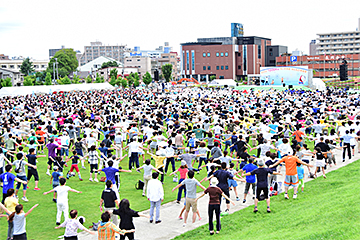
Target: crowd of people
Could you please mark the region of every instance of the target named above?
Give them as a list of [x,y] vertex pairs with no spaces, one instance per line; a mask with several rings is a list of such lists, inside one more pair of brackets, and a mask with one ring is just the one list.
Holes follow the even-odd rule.
[[[192,222],[200,215],[197,206],[198,199],[209,193],[209,230],[211,235],[221,230],[220,215],[228,213],[231,203],[235,204],[230,198],[230,191],[234,190],[237,202],[241,200],[237,191],[238,181],[245,182],[245,189],[242,202],[246,201],[251,186],[255,202],[254,212],[258,211],[258,201],[266,200],[267,212],[271,213],[269,196],[273,189],[281,188],[276,176],[282,174],[281,168],[285,166],[285,198],[289,199],[288,190],[291,185],[294,189],[293,199],[297,198],[298,186],[304,191],[304,177],[315,178],[322,174],[326,179],[326,170],[339,161],[351,160],[358,148],[360,131],[359,96],[340,90],[329,90],[321,92],[298,90],[277,91],[272,89],[260,91],[251,90],[243,92],[231,89],[175,88],[170,91],[136,90],[125,90],[79,91],[27,96],[5,97],[0,99],[1,113],[0,124],[2,128],[0,155],[0,180],[3,188],[2,207],[7,218],[9,228],[7,239],[26,239],[25,218],[37,205],[25,213],[19,199],[28,202],[26,194],[29,182],[34,177],[34,190],[39,191],[39,175],[46,174],[54,189],[43,194],[53,193],[53,200],[57,206],[56,224],[60,227],[66,227],[65,239],[77,239],[77,228],[88,231],[77,218],[78,211],[68,209],[68,191],[82,193],[66,185],[66,180],[78,174],[79,181],[83,181],[84,171],[90,171],[88,181],[105,183],[99,206],[102,212],[99,228],[99,239],[114,239],[115,233],[121,234],[120,239],[134,239],[133,217],[148,217],[150,222],[161,223],[160,210],[164,195],[163,187],[165,174],[171,175],[178,184],[172,191],[178,190],[176,202],[180,204],[183,193],[185,197],[184,208],[179,217],[186,227],[189,211],[193,211]],[[120,185],[119,174],[133,171],[143,172],[143,188],[142,195],[150,200],[150,216],[143,215],[131,209],[126,196],[119,196]],[[39,158],[47,158],[47,171],[42,173],[37,170]],[[206,171],[206,177],[201,180],[196,180],[196,173]],[[335,159],[336,150],[343,152],[342,159]],[[197,196],[197,186],[205,190],[201,196]],[[220,210],[222,198],[226,201],[226,209]],[[128,159],[128,166],[120,166],[122,159]],[[215,231],[212,223],[214,212],[217,222]],[[98,179],[100,171],[105,173],[105,178]],[[61,223],[62,211],[66,221]],[[22,184],[22,196],[18,193]],[[122,181],[126,181],[125,173]]]

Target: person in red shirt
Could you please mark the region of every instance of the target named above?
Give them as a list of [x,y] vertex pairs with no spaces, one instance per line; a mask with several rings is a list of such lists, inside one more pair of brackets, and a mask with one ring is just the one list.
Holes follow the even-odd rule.
[[41,130],[43,129],[40,127],[38,127],[36,133],[35,133],[38,139],[39,140],[37,140],[40,145],[38,147],[38,152],[40,153],[44,153],[43,148],[45,141],[44,135],[47,133]]
[[216,222],[216,233],[218,234],[221,229],[220,216],[220,196],[222,196],[229,201],[234,205],[236,204],[231,200],[224,193],[217,185],[219,183],[216,177],[212,177],[210,181],[210,185],[204,192],[204,193],[195,199],[195,202],[206,194],[209,194],[209,205],[208,209],[209,221],[209,227],[210,235],[214,235],[213,216],[215,210]]

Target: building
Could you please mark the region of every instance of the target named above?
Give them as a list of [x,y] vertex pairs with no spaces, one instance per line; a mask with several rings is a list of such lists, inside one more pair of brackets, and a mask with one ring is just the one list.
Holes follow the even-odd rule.
[[12,85],[15,86],[21,86],[21,84],[23,80],[23,74],[20,73],[20,72],[12,70],[0,68],[0,79],[4,79],[8,77],[10,77],[12,81]]
[[60,49],[49,49],[49,59],[51,59],[56,53],[57,52],[66,48],[65,47],[63,44]]
[[276,57],[280,56],[283,54],[288,52],[288,48],[287,46],[275,45],[269,45],[271,46],[266,46],[266,49],[265,66],[276,66]]
[[243,24],[239,23],[231,23],[231,37],[243,37],[244,33]]
[[172,66],[172,79],[177,79],[178,77],[178,54],[175,52],[171,52],[169,53],[165,53],[161,54],[161,58],[157,59],[158,63],[157,65],[158,67],[159,72],[162,73],[162,66],[166,64],[171,64]]
[[355,54],[360,53],[360,18],[359,20],[359,25],[356,31],[351,31],[331,33],[324,33],[318,34],[317,41],[317,54]]
[[117,61],[122,62],[122,58],[124,58],[126,53],[130,53],[131,49],[126,47],[126,45],[111,45],[113,46],[108,45],[108,46],[104,45],[99,41],[95,41],[97,42],[92,42],[91,41],[90,46],[86,46],[84,47],[84,51],[79,58],[79,66],[82,66],[90,62],[99,57],[108,57],[116,60]]
[[[22,57],[17,57],[19,58],[7,59],[0,59],[0,68],[9,70],[17,72],[20,72],[20,68],[24,59],[26,59]],[[30,60],[33,64],[33,66],[36,72],[46,71],[44,70],[46,70],[48,66],[49,60],[38,60],[30,59]]]
[[315,49],[317,49],[316,40],[311,40],[310,44],[309,45],[309,55],[315,55],[317,54],[317,50]]
[[360,54],[339,54],[329,55],[319,54],[321,55],[303,56],[297,56],[296,61],[291,61],[291,56],[281,56],[276,58],[276,66],[308,66],[309,69],[313,69],[314,73],[313,77],[322,78],[328,78],[335,77],[339,76],[340,66],[345,59],[348,64],[348,77],[356,76],[360,76]]
[[124,63],[125,67],[130,67],[139,69],[137,71],[141,77],[145,75],[146,71],[147,72],[151,73],[151,58],[146,56],[145,57],[141,56],[133,56],[129,57],[126,57]]
[[3,55],[5,54],[0,54],[0,60],[9,60],[9,56]]
[[249,74],[260,74],[260,67],[265,66],[266,46],[271,46],[271,39],[253,36],[248,37],[229,37],[207,38],[200,38],[195,42],[185,43],[181,44],[181,51],[180,55],[181,59],[181,77],[191,78],[191,77],[199,81],[208,82],[211,76],[215,76],[219,79],[242,79]]

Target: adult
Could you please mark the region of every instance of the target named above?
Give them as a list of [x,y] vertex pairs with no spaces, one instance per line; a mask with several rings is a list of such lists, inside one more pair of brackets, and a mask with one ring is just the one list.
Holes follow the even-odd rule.
[[[112,222],[116,225],[118,225],[118,217],[113,214],[112,211],[113,210],[117,208],[115,207],[120,205],[119,204],[118,198],[116,194],[113,190],[112,187],[113,184],[111,180],[107,180],[106,183],[106,188],[102,193],[99,206],[102,213],[103,209],[104,211],[109,211],[109,214],[110,212]],[[104,209],[103,208],[103,203],[104,205]]]
[[8,220],[12,222],[13,222],[13,240],[27,240],[26,227],[26,217],[40,204],[35,204],[29,211],[25,213],[23,209],[23,205],[20,204],[15,207],[15,211],[13,212],[9,211],[1,202],[0,204],[0,208],[2,208],[9,216]]
[[27,182],[23,180],[18,178],[13,174],[10,172],[13,170],[12,165],[7,165],[6,164],[5,169],[6,172],[0,175],[0,179],[2,183],[3,181],[3,191],[2,202],[3,204],[5,200],[8,195],[8,190],[14,188],[14,181],[20,182],[21,183],[26,184]]
[[214,233],[213,216],[215,211],[216,223],[216,233],[218,234],[221,229],[220,214],[220,198],[223,197],[233,204],[234,205],[236,204],[231,200],[230,200],[228,196],[224,194],[224,192],[218,187],[217,186],[219,182],[218,181],[216,177],[213,177],[210,181],[210,186],[205,190],[203,194],[196,198],[195,201],[197,202],[198,199],[202,197],[206,194],[209,194],[208,214],[209,218],[209,227],[210,235],[213,235]]
[[160,211],[161,203],[164,199],[164,192],[162,182],[158,180],[159,173],[157,172],[153,172],[152,175],[152,180],[149,181],[147,187],[147,197],[150,202],[150,223],[154,222],[153,221],[154,213],[154,208],[156,208],[156,211],[155,224],[161,223],[160,216]]

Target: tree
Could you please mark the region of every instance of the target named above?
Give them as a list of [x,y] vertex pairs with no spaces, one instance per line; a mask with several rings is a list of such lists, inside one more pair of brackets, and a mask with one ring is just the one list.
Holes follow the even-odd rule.
[[89,74],[85,79],[86,83],[92,83],[92,78]]
[[107,61],[109,62],[104,62],[101,67],[102,68],[113,67],[117,67],[120,65],[115,61]]
[[115,86],[117,84],[117,80],[115,76],[111,76],[111,78],[109,82],[112,86]]
[[127,80],[123,78],[122,80],[121,78],[121,84],[123,88],[126,88],[128,84],[128,81]]
[[216,79],[216,76],[215,75],[211,75],[210,78],[211,82],[212,81]]
[[80,84],[80,79],[78,75],[74,75],[72,83],[75,84]]
[[172,68],[173,68],[172,64],[166,64],[162,66],[162,73],[167,83],[168,82],[169,82],[171,78],[172,72]]
[[138,79],[135,79],[134,83],[134,87],[138,87],[140,84],[140,83]]
[[[56,53],[53,58],[52,57],[48,65],[47,71],[53,74],[54,62],[56,66],[56,62],[58,63],[58,67],[57,67],[59,75],[59,77],[63,77],[68,76],[68,75],[76,70],[78,66],[78,61],[76,57],[76,52],[72,49],[68,48],[70,49],[63,49],[57,52]],[[55,71],[56,73],[56,68]]]
[[140,84],[139,82],[140,78],[137,72],[135,73],[130,73],[128,77],[127,78],[129,83],[129,87],[135,86],[136,87],[134,84],[136,82],[137,82],[139,86]]
[[130,75],[126,78],[128,81],[129,88],[130,87],[132,87],[135,80],[131,72]]
[[46,74],[45,81],[45,85],[52,85],[52,82],[51,75],[48,71]]
[[104,81],[104,79],[101,75],[101,78],[97,72],[96,74],[95,83],[103,83]]
[[152,78],[149,72],[146,72],[145,75],[142,80],[145,85],[149,85],[152,81]]
[[29,58],[25,58],[27,59],[23,60],[22,65],[20,67],[20,72],[24,74],[26,76],[27,76],[31,73],[35,71],[33,65],[33,64],[30,60]]
[[26,86],[32,86],[34,85],[34,81],[35,79],[31,76],[25,76],[24,78],[23,85]]
[[12,81],[10,77],[8,77],[4,79],[1,79],[1,86],[4,87],[12,87]]
[[115,81],[117,79],[118,71],[116,68],[114,68],[110,70],[110,78],[115,77]]
[[63,82],[61,83],[65,85],[70,84],[72,83],[68,76],[66,76],[60,80]]

